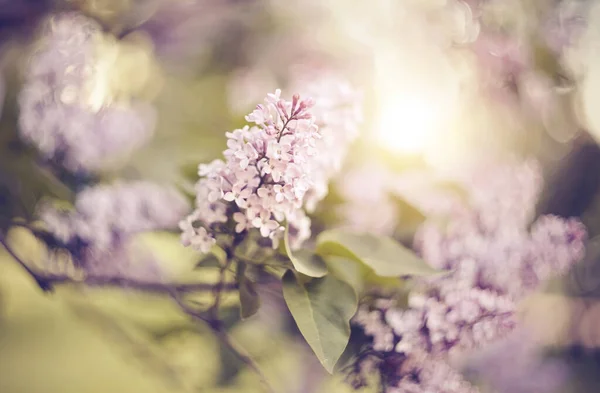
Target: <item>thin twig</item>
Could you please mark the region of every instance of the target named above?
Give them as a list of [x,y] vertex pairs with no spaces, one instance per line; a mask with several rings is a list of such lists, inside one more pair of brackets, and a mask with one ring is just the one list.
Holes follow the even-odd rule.
[[180,294],[174,291],[170,294],[173,299],[182,310],[183,311],[190,316],[203,322],[207,324],[212,327],[213,324],[209,318],[202,315],[200,311],[193,308],[186,304]]
[[213,320],[218,320],[218,313],[221,301],[222,296],[222,291],[226,274],[230,266],[233,261],[230,257],[224,265],[220,270],[219,278],[217,284],[213,288],[213,293],[215,298],[213,305],[210,307],[209,312]]
[[[227,250],[228,257],[227,261],[221,269],[219,280],[216,284],[198,283],[169,283],[141,281],[129,278],[102,276],[87,276],[79,280],[69,276],[46,273],[33,268],[19,257],[8,244],[5,238],[0,235],[0,243],[14,259],[36,282],[41,289],[48,292],[53,290],[54,285],[61,284],[76,284],[90,286],[99,286],[130,288],[145,292],[163,293],[169,294],[187,315],[208,325],[215,334],[237,357],[257,374],[266,391],[270,393],[275,393],[259,366],[243,348],[233,341],[227,333],[218,317],[218,310],[223,290],[237,290],[237,283],[225,283],[226,272],[234,261],[234,250],[241,242],[241,237],[236,237],[231,248]],[[181,296],[183,294],[198,291],[213,291],[216,300],[208,311],[208,316],[204,316],[202,312],[191,307],[185,303]]]
[[208,291],[214,291],[215,285],[219,285],[220,290],[232,291],[237,288],[237,283],[221,283],[217,284],[203,283],[175,283],[144,281],[131,278],[116,276],[97,276],[89,275],[79,279],[66,275],[55,274],[38,271],[30,266],[21,259],[8,244],[4,238],[0,236],[0,243],[14,259],[36,282],[41,289],[48,292],[53,290],[53,286],[63,284],[84,285],[92,287],[116,287],[127,288],[146,292],[171,294],[174,291],[181,293]]
[[200,311],[193,308],[186,304],[178,294],[175,293],[171,295],[175,301],[184,312],[193,318],[198,320],[208,325],[220,341],[228,347],[237,357],[257,374],[261,383],[267,392],[271,393],[275,393],[275,391],[258,365],[247,352],[228,335],[219,320],[215,320],[203,315]]
[[259,378],[261,383],[267,392],[271,393],[275,393],[275,391],[268,381],[266,377],[262,371],[259,366],[245,350],[229,336],[225,330],[221,327],[214,331],[218,338],[243,362],[249,367],[257,374]]
[[226,248],[225,250],[227,258],[225,262],[221,267],[218,282],[214,287],[213,292],[215,298],[213,304],[208,311],[209,315],[210,315],[212,320],[216,321],[220,319],[218,313],[221,301],[223,287],[225,283],[226,274],[234,262],[235,260],[235,253],[238,246],[242,243],[244,238],[242,234],[236,234],[233,239],[231,246]]

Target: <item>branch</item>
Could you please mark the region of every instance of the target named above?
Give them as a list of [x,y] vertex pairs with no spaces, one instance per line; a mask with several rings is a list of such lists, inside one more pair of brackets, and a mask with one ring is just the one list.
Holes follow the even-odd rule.
[[39,271],[31,267],[20,258],[8,244],[5,238],[0,236],[0,243],[14,259],[35,281],[40,288],[46,292],[51,292],[54,286],[62,284],[84,285],[92,287],[114,287],[127,288],[145,292],[160,293],[170,294],[174,292],[184,293],[206,291],[213,291],[216,285],[222,290],[230,291],[237,289],[237,283],[224,283],[220,282],[216,284],[202,283],[175,283],[146,281],[118,276],[86,276],[80,280],[67,275],[53,274]]
[[245,350],[230,337],[219,321],[203,315],[200,311],[196,310],[185,303],[178,294],[174,293],[171,296],[183,311],[194,319],[198,320],[208,325],[220,341],[232,351],[237,357],[257,374],[261,383],[267,392],[271,393],[275,393],[275,391],[258,365]]
[[221,301],[221,297],[223,289],[225,277],[226,273],[233,261],[233,259],[229,257],[225,265],[221,267],[219,277],[217,284],[213,287],[214,302],[209,311],[213,320],[218,320],[218,313]]
[[[258,365],[243,348],[233,341],[227,333],[217,315],[221,295],[224,290],[228,291],[237,289],[237,283],[224,283],[225,272],[233,261],[233,251],[240,242],[240,238],[235,238],[233,247],[228,254],[228,261],[221,269],[219,280],[216,284],[200,283],[169,283],[142,281],[130,278],[103,276],[87,276],[79,280],[66,275],[52,274],[38,271],[22,260],[7,243],[5,238],[0,235],[0,243],[20,266],[32,277],[43,291],[51,292],[56,284],[70,284],[103,287],[113,287],[128,288],[146,292],[161,293],[170,295],[185,313],[195,319],[207,324],[215,334],[237,357],[257,374],[266,391],[270,393],[275,393]],[[210,317],[205,316],[199,311],[186,304],[181,297],[182,294],[199,291],[212,291],[215,295],[215,302],[209,310]]]
[[224,344],[243,362],[249,367],[257,374],[259,378],[261,383],[267,392],[271,393],[275,393],[275,391],[268,381],[266,377],[262,371],[259,366],[245,350],[237,343],[231,338],[223,328],[219,328],[218,330],[213,329],[215,333],[220,340]]

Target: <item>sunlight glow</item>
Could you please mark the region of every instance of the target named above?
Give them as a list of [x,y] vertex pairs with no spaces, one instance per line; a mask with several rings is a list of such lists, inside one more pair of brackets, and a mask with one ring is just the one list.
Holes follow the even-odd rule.
[[450,119],[456,112],[459,99],[460,79],[450,62],[444,61],[441,53],[423,46],[414,49],[409,53],[395,54],[393,46],[381,44],[375,51],[375,86],[378,103],[374,133],[378,145],[385,149],[398,154],[426,156],[448,128]]
[[400,95],[385,101],[381,108],[376,132],[379,142],[384,148],[398,152],[412,154],[418,154],[422,152],[435,136],[437,130],[439,126],[439,121],[434,105],[423,96],[414,95]]

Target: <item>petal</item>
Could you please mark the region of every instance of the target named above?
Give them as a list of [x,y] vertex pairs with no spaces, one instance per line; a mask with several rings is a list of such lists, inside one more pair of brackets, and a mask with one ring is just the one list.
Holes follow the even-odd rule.
[[247,203],[246,199],[239,197],[240,198],[236,198],[235,202],[238,207],[243,208],[247,207],[248,204]]
[[265,225],[265,227],[269,228],[271,230],[275,230],[279,228],[279,224],[278,222],[273,220],[269,220]]
[[263,226],[260,228],[260,232],[263,237],[269,237],[269,235],[271,232],[271,230],[265,226]]
[[256,228],[260,228],[262,225],[262,219],[261,221],[260,217],[254,217],[256,218],[252,219],[252,225]]

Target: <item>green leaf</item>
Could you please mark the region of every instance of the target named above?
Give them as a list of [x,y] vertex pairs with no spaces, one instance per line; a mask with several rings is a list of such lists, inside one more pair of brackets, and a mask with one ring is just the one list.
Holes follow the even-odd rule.
[[365,278],[371,270],[360,262],[345,257],[333,256],[328,256],[326,260],[330,273],[334,275],[338,278],[347,283],[353,288],[358,295],[362,294],[365,288]]
[[286,225],[286,228],[284,236],[284,247],[285,253],[292,263],[296,271],[305,275],[312,277],[322,277],[326,275],[328,271],[325,263],[321,257],[307,250],[300,250],[295,254],[293,254],[289,245],[289,225]]
[[222,267],[225,265],[227,260],[227,255],[225,251],[220,247],[214,244],[210,251],[210,254],[214,255],[217,259]]
[[254,282],[249,279],[245,274],[246,268],[246,264],[240,262],[237,273],[239,288],[240,310],[242,319],[246,319],[257,313],[260,307],[260,299]]
[[282,278],[284,298],[300,331],[322,364],[330,374],[333,370],[335,365],[348,343],[350,335],[350,326],[349,321],[356,311],[358,302],[354,290],[346,283],[331,275],[311,280],[310,282],[303,284],[292,270],[288,270]]
[[350,285],[355,291],[359,299],[371,288],[374,287],[381,291],[392,294],[397,293],[405,289],[407,281],[396,277],[386,277],[378,276],[371,268],[356,260],[345,257],[334,256],[330,256],[325,258],[330,273]]
[[373,269],[376,274],[383,277],[412,276],[419,276],[435,274],[439,272],[431,267],[409,250],[389,237],[377,236],[369,234],[358,234],[340,230],[330,230],[321,233],[317,239],[317,253],[323,256],[337,256],[349,258],[363,263]]

